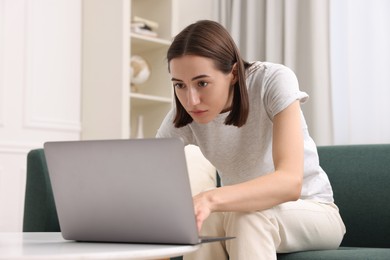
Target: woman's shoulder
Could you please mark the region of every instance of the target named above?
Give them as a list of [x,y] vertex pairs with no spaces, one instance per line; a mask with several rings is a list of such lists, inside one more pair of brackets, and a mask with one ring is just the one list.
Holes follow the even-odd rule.
[[249,63],[251,64],[247,69],[247,76],[249,76],[256,73],[265,74],[271,75],[275,73],[281,73],[294,74],[294,73],[290,68],[285,65],[277,63],[260,61],[256,61]]

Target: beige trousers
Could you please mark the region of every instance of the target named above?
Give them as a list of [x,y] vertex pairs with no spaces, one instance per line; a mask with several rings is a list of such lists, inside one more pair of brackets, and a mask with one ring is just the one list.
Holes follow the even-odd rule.
[[195,259],[198,260],[222,260],[226,259],[235,260],[269,260],[276,259],[276,253],[291,252],[309,250],[336,249],[340,244],[345,232],[345,227],[341,218],[337,207],[333,204],[326,204],[305,200],[300,200],[292,202],[288,202],[264,211],[247,213],[237,212],[212,213],[208,219],[204,222],[202,229],[202,235],[233,236],[237,238],[223,242],[215,242],[203,244],[199,250],[191,254],[184,256],[185,260]]

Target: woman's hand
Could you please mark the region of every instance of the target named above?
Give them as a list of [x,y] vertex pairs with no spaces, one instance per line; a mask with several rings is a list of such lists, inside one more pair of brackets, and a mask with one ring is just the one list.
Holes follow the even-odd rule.
[[208,192],[202,192],[197,195],[193,197],[194,208],[196,220],[198,231],[200,233],[204,220],[208,218],[212,211],[211,207],[211,203],[208,196]]

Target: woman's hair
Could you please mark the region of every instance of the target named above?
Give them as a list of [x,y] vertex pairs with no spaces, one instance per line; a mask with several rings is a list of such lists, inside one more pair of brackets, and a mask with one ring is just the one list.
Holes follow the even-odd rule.
[[[188,55],[194,55],[212,59],[217,69],[226,74],[230,73],[236,63],[237,80],[233,87],[233,97],[231,110],[225,121],[225,125],[233,125],[239,127],[243,126],[246,122],[249,111],[249,107],[248,94],[246,84],[245,69],[251,65],[241,58],[239,51],[234,41],[228,32],[223,26],[216,22],[207,20],[202,20],[188,26],[179,33],[174,39],[167,52],[168,70],[170,71],[169,63],[172,59]],[[194,121],[181,104],[175,93],[176,115],[173,122],[176,128],[182,127]]]

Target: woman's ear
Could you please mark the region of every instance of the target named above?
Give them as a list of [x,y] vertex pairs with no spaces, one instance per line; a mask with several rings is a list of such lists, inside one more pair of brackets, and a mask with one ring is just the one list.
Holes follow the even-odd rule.
[[233,77],[232,78],[232,85],[234,85],[238,80],[238,75],[237,62],[233,65],[232,70],[231,72]]

